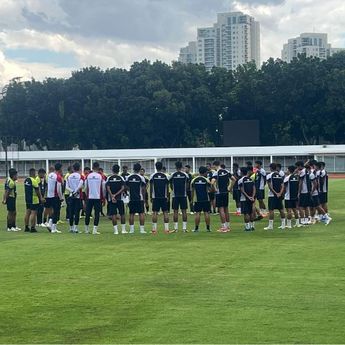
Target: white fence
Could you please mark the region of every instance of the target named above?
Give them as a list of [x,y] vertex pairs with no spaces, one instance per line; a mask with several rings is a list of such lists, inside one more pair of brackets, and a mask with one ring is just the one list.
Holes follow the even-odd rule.
[[[140,162],[148,174],[154,172],[154,163],[161,160],[166,167],[168,172],[174,170],[174,163],[179,160],[186,164],[191,165],[194,172],[202,165],[215,160],[219,160],[230,169],[235,161],[241,166],[247,161],[263,160],[266,170],[271,162],[279,162],[285,168],[299,160],[305,160],[309,158],[313,158],[325,162],[327,166],[327,170],[332,173],[345,173],[345,145],[318,145],[316,146],[286,146],[264,147],[218,148],[197,148],[175,149],[149,149],[127,150],[107,150],[53,151],[12,151],[8,152],[8,167],[13,167],[17,169],[20,176],[25,176],[31,167],[48,169],[49,167],[57,162],[62,162],[65,171],[69,165],[77,161],[81,163],[82,167],[91,166],[93,161],[98,161],[107,173],[109,173],[113,164],[128,165],[131,170],[133,163]],[[5,176],[5,153],[0,151],[0,176]]]

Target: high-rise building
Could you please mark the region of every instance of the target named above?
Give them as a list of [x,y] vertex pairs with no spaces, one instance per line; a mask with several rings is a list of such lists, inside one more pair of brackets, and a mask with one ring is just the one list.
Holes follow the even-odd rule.
[[[254,20],[254,18],[241,12],[231,12],[229,13],[219,13],[217,21],[212,27],[198,28],[197,33],[197,42],[191,42],[186,48],[182,48],[180,54],[179,61],[185,63],[186,61],[186,54],[191,56],[198,63],[204,64],[209,71],[214,66],[219,67],[223,67],[227,69],[235,69],[240,65],[253,61],[260,67],[260,24]],[[196,54],[194,49],[190,49],[190,45],[196,43]]]
[[179,57],[179,61],[186,64],[191,63],[196,63],[197,61],[197,42],[189,42],[188,46],[181,48]]
[[290,62],[300,54],[304,54],[308,57],[316,57],[322,60],[326,59],[334,54],[345,49],[340,48],[332,48],[328,41],[328,37],[326,33],[303,33],[298,37],[289,39],[287,44],[284,44],[282,52],[282,60],[286,62]]

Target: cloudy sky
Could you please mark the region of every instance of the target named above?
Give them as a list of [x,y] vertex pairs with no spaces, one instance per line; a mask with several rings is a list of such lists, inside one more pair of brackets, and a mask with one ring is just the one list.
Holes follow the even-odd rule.
[[208,26],[215,22],[217,12],[240,10],[252,15],[261,23],[262,47],[262,60],[272,57],[279,57],[283,43],[289,38],[304,32],[327,32],[334,47],[345,47],[345,0],[183,0],[0,0],[0,85],[4,85],[11,78],[18,77],[43,79],[48,76],[68,76],[72,70],[91,65],[96,65],[105,68],[114,66],[128,68],[132,62],[146,58],[152,60],[159,59],[168,62],[177,59],[179,48],[195,38],[197,26]]

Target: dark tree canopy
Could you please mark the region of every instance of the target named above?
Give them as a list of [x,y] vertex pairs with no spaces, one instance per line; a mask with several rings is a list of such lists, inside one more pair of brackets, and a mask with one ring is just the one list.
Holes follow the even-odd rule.
[[221,113],[223,120],[259,120],[261,127],[261,142],[265,145],[289,145],[331,143],[337,144],[345,142],[345,54],[339,53],[325,61],[302,56],[288,64],[279,60],[270,59],[258,70],[253,63],[241,66],[235,72],[217,68],[208,73],[202,65],[166,64],[158,61],[153,63],[146,61],[134,63],[129,71],[116,68],[105,70],[95,67],[90,67],[74,72],[69,79],[59,79],[49,78],[42,82],[34,80],[26,82],[12,81],[6,89],[6,94],[0,103],[0,136],[15,138],[16,142],[24,140],[29,144],[38,143],[51,149],[70,149],[77,143],[81,149],[199,147],[220,145]]

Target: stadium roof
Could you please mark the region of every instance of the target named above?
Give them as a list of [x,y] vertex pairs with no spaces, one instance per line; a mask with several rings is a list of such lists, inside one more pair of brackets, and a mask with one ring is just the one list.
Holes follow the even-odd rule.
[[[235,157],[288,156],[307,156],[316,155],[339,154],[345,155],[345,145],[315,145],[311,146],[289,146],[245,147],[234,147],[190,148],[154,149],[112,150],[81,150],[59,151],[12,151],[8,152],[8,160],[28,161],[43,160],[62,160],[101,159],[135,159],[142,160],[163,158],[167,158],[216,157]],[[0,153],[0,160],[5,160],[5,154],[2,150]]]

